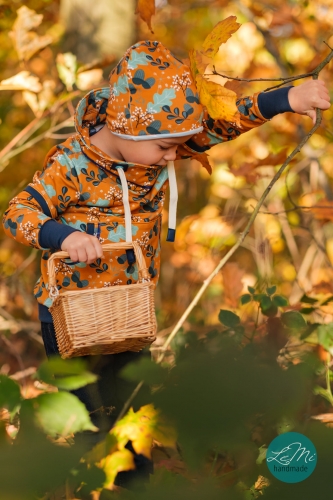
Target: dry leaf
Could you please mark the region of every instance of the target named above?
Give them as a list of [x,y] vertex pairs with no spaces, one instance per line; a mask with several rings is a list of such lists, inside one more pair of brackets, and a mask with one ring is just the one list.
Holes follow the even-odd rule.
[[333,201],[327,200],[322,200],[315,206],[311,207],[311,212],[317,220],[333,220]]
[[232,262],[226,264],[222,270],[223,281],[224,291],[224,296],[226,304],[234,308],[238,306],[240,296],[243,290],[243,286],[242,279],[244,275],[244,271],[238,267],[237,263]]
[[211,62],[210,58],[209,58],[204,54],[201,52],[197,50],[192,49],[189,53],[190,65],[190,67],[193,78],[195,78],[198,73],[202,75],[204,74],[207,67]]
[[29,71],[21,71],[21,72],[8,79],[0,81],[0,90],[26,90],[37,93],[42,90],[42,86],[39,81],[38,77],[33,76]]
[[208,81],[199,74],[198,74],[196,78],[198,91],[201,104],[206,107],[209,114],[213,119],[219,119],[231,122],[236,121],[236,115],[238,111],[236,105],[236,93],[214,82]]
[[322,414],[313,416],[310,418],[318,420],[326,424],[331,424],[328,426],[332,427],[333,425],[333,413],[325,413],[327,414]]
[[51,36],[39,36],[30,30],[37,27],[42,23],[43,15],[39,14],[25,6],[21,6],[17,11],[17,18],[13,26],[13,30],[9,34],[14,41],[17,52],[20,60],[28,60],[40,50],[44,48],[51,43],[53,40]]
[[154,33],[152,29],[151,23],[151,19],[152,17],[155,13],[155,0],[138,0],[136,11],[140,16],[142,20],[146,22],[151,32]]
[[220,46],[228,40],[231,36],[234,33],[238,30],[241,25],[236,22],[236,16],[230,16],[217,24],[212,31],[206,38],[203,44],[203,48],[205,52],[206,56],[214,58],[218,51]]
[[209,162],[209,158],[207,154],[207,153],[204,152],[191,157],[201,163],[202,166],[207,170],[209,174],[212,174],[212,168]]

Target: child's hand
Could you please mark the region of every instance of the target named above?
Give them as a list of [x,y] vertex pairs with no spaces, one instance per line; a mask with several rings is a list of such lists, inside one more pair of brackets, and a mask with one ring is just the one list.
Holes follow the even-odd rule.
[[70,259],[74,262],[85,262],[89,264],[93,262],[98,258],[103,258],[103,250],[101,244],[98,239],[94,236],[84,233],[77,231],[67,236],[64,240],[61,246],[61,250],[68,252]]
[[300,85],[291,88],[288,93],[289,104],[293,110],[297,113],[309,116],[315,125],[316,119],[316,108],[323,110],[329,109],[330,105],[330,97],[325,83],[321,80],[310,80]]

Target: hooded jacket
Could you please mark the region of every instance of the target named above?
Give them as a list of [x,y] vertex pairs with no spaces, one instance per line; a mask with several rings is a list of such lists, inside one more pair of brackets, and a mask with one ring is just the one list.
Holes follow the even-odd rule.
[[[78,104],[75,115],[75,133],[64,142],[52,148],[45,159],[43,170],[36,172],[31,183],[11,200],[3,218],[4,233],[21,243],[42,250],[41,265],[41,276],[34,287],[34,294],[40,305],[40,318],[44,321],[53,321],[47,309],[52,303],[48,289],[47,261],[51,253],[60,249],[61,242],[74,231],[81,231],[96,236],[102,242],[124,242],[126,237],[123,191],[125,182],[128,187],[132,238],[140,243],[152,281],[158,282],[160,263],[161,214],[168,182],[168,170],[166,166],[146,165],[126,162],[111,158],[90,142],[90,137],[100,126],[113,119],[107,109],[113,101],[114,89],[113,83],[110,87],[92,90]],[[116,250],[88,265],[84,262],[72,263],[67,259],[59,261],[56,267],[57,286],[60,291],[97,288],[135,283],[138,279],[137,266],[124,251]],[[200,121],[204,129],[179,147],[177,159],[196,157],[217,143],[231,140],[243,133],[266,122],[258,107],[258,94],[238,100],[237,105],[240,117],[238,125],[220,120],[212,120],[204,108]],[[61,230],[62,238],[52,247],[43,247],[40,242],[42,234],[50,226]],[[161,110],[165,115],[164,125],[174,124],[176,119],[167,116],[178,114],[172,105],[164,104],[169,109]],[[187,95],[194,99],[199,98],[193,89]],[[151,55],[149,48],[152,42],[147,42],[147,55]],[[125,175],[125,181],[120,174],[120,168]],[[132,85],[137,85],[132,77]],[[138,88],[143,84],[137,81]],[[183,94],[186,98],[186,88]]]

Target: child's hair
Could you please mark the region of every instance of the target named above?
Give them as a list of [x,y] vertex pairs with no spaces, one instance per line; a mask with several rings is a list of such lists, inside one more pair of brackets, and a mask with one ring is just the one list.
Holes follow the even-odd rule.
[[200,103],[195,85],[193,81],[189,67],[173,56],[159,41],[141,41],[129,48],[114,70],[110,73],[110,96],[107,108],[107,125],[111,132],[120,136],[125,139],[136,140],[177,137],[195,134],[202,130],[203,107]]

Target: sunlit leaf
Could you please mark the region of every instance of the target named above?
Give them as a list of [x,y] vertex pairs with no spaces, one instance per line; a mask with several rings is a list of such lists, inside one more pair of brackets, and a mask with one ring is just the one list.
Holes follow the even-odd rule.
[[142,20],[146,22],[151,32],[153,33],[151,22],[151,18],[155,13],[155,0],[138,0],[137,4],[136,11],[140,16]]
[[149,404],[142,407],[136,412],[131,408],[127,414],[118,422],[112,430],[112,433],[119,439],[119,448],[123,448],[129,439],[131,439],[133,447],[137,453],[141,453],[150,459],[151,455],[151,448],[153,440],[156,440],[165,446],[176,448],[176,432],[172,425],[166,420],[158,409],[155,409],[153,405]]
[[36,373],[36,377],[44,382],[55,386],[61,389],[70,390],[74,390],[96,381],[97,380],[97,376],[86,370],[86,363],[81,359],[76,358],[68,360],[65,360],[57,357],[43,362]]
[[218,51],[220,46],[228,40],[231,36],[234,33],[238,30],[241,25],[236,21],[236,16],[229,16],[229,17],[219,22],[209,34],[206,38],[203,44],[203,48],[207,56],[214,57]]
[[18,55],[20,60],[28,60],[40,50],[44,48],[52,42],[52,36],[39,36],[31,30],[38,27],[41,23],[43,18],[43,14],[37,14],[34,10],[30,9],[26,6],[22,6],[17,11],[17,18],[13,26],[13,30],[9,34],[14,41]]
[[206,107],[209,114],[213,119],[223,119],[227,121],[234,122],[236,121],[237,108],[236,105],[236,94],[232,91],[214,82],[208,81],[205,78],[198,74],[196,78],[197,86],[201,104]]
[[318,342],[332,355],[333,355],[333,324],[331,321],[331,323],[320,325],[317,329]]
[[76,80],[77,63],[76,56],[69,52],[67,53],[59,53],[56,60],[58,73],[60,78],[65,85],[68,91],[71,91]]
[[8,79],[0,81],[0,90],[26,90],[32,92],[38,93],[42,90],[42,86],[38,78],[34,76],[28,71],[22,71]]
[[108,456],[101,462],[101,466],[104,471],[106,475],[106,480],[104,485],[106,488],[110,487],[113,483],[118,472],[122,471],[127,470],[135,469],[134,456],[132,452],[125,448],[115,452]]
[[193,49],[189,51],[189,53],[190,67],[193,78],[195,79],[196,75],[199,74],[203,75],[204,74],[207,67],[211,62],[210,58],[209,58],[204,54],[197,50]]
[[68,436],[69,434],[85,430],[89,430],[93,431],[98,429],[91,422],[88,411],[83,403],[75,396],[69,393],[60,391],[62,392],[42,394],[31,400],[25,400],[23,405],[32,404],[34,409],[37,421],[47,434],[54,436]]

